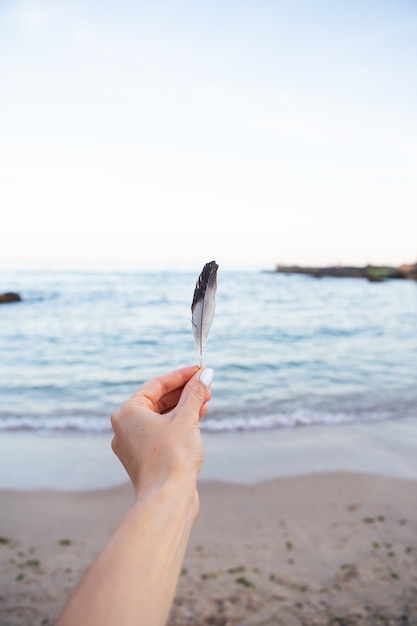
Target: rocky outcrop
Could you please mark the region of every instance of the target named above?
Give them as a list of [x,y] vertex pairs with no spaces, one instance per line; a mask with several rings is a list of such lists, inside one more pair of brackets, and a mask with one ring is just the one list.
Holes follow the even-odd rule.
[[416,264],[406,265],[399,266],[398,270],[403,278],[405,278],[417,280],[417,262]]
[[398,267],[384,266],[376,266],[368,265],[363,267],[351,266],[308,267],[278,265],[276,271],[281,273],[292,274],[303,274],[312,276],[318,278],[326,276],[365,278],[373,282],[379,282],[388,279],[412,279],[417,280],[417,264],[411,265],[403,265]]
[[18,302],[22,300],[21,296],[17,293],[13,292],[6,292],[8,293],[0,294],[0,304],[3,303],[7,303]]

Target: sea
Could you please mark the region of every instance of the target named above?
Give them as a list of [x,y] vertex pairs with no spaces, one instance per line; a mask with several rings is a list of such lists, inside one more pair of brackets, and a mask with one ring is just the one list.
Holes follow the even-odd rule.
[[[417,282],[398,279],[375,283],[362,279],[286,275],[271,271],[224,271],[220,265],[218,276],[217,307],[204,356],[204,365],[214,369],[211,406],[201,428],[209,433],[293,428],[395,420],[417,415]],[[110,432],[109,415],[148,378],[198,361],[191,328],[191,302],[199,271],[154,271],[94,269],[9,268],[0,269],[0,292],[19,291],[22,302],[0,305],[0,431],[77,432],[99,433]]]

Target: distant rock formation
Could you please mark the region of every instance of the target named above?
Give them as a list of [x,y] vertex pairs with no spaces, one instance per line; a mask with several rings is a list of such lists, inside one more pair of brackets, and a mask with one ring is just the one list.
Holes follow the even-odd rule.
[[278,265],[276,269],[277,272],[289,274],[303,274],[312,276],[318,278],[326,276],[365,278],[373,282],[379,282],[388,279],[412,279],[417,280],[417,262],[416,264],[404,265],[397,267],[368,265],[364,267],[350,266],[311,267],[292,266]]
[[417,280],[417,262],[416,264],[402,265],[398,267],[398,270],[401,275],[400,277]]
[[22,300],[21,296],[17,293],[13,292],[6,292],[8,293],[0,294],[0,304],[3,303],[7,303],[18,302]]

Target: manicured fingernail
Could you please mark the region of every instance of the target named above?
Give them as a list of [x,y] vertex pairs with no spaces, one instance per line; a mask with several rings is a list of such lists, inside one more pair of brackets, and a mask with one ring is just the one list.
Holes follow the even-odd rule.
[[206,387],[209,387],[213,379],[213,375],[214,373],[212,369],[210,368],[206,368],[208,369],[204,369],[200,376],[200,379]]

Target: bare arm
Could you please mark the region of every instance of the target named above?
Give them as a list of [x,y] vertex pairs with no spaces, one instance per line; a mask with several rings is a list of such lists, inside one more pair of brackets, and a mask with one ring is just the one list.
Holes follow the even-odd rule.
[[[133,504],[101,552],[90,567],[66,604],[55,626],[73,626],[87,624],[91,626],[163,626],[168,618],[190,532],[199,507],[196,483],[203,460],[203,446],[199,429],[199,419],[205,414],[210,394],[206,386],[199,380],[200,372],[197,367],[188,367],[153,379],[142,386],[137,393],[113,414],[112,421],[114,431],[113,448],[127,470],[135,489],[135,498]],[[205,376],[210,377],[210,370],[205,370]]]

